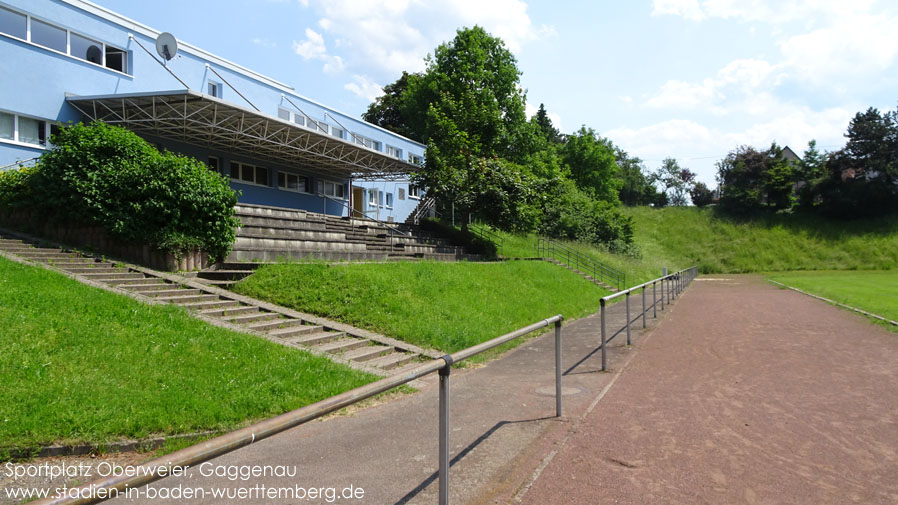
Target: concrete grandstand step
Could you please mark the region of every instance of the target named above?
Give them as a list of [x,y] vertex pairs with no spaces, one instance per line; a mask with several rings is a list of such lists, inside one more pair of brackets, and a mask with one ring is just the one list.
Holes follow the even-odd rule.
[[279,318],[279,314],[268,312],[257,311],[255,312],[251,312],[233,315],[233,314],[224,316],[221,318],[233,324],[247,324],[274,320]]
[[311,347],[335,341],[345,337],[346,333],[342,332],[322,331],[316,331],[283,339],[287,342],[291,344]]
[[355,349],[344,352],[341,356],[345,359],[358,362],[363,362],[384,356],[392,352],[393,348],[389,346],[377,345],[368,345],[363,347],[359,347]]
[[324,344],[318,345],[314,347],[317,351],[337,354],[342,353],[361,347],[367,346],[371,343],[368,339],[345,338],[341,338]]
[[105,284],[114,286],[131,285],[136,285],[140,284],[149,285],[160,283],[160,280],[156,278],[150,277],[136,278],[132,276],[126,277],[118,277],[100,280]]
[[160,282],[156,279],[148,278],[147,281],[157,281],[157,282],[142,284],[119,284],[117,287],[141,294],[148,294],[147,292],[166,290],[171,288],[173,284]]
[[212,317],[221,317],[234,316],[242,314],[249,314],[259,312],[259,307],[250,305],[241,306],[230,308],[216,308],[200,310],[198,311],[200,314]]
[[239,261],[244,260],[253,261],[276,262],[286,260],[295,260],[318,259],[329,261],[379,261],[387,258],[383,253],[375,252],[324,251],[308,250],[299,250],[278,248],[250,247],[239,247],[235,246],[228,257],[228,261]]
[[237,233],[237,237],[266,238],[280,238],[311,241],[319,241],[323,242],[332,241],[342,241],[346,240],[346,233],[334,231],[306,230],[299,230],[277,227],[250,227],[244,226],[239,229]]
[[190,302],[178,304],[186,309],[195,310],[200,310],[218,308],[229,308],[238,307],[242,304],[233,300],[219,299],[220,300]]
[[258,331],[264,332],[268,332],[272,330],[283,328],[293,327],[302,325],[303,321],[299,319],[280,317],[269,321],[265,321],[256,323],[252,323],[245,325],[247,328]]
[[319,325],[307,324],[299,325],[284,327],[268,331],[268,335],[286,339],[287,338],[315,333],[324,331],[324,327]]
[[137,272],[126,272],[114,273],[95,273],[78,274],[90,279],[103,281],[112,280],[117,280],[121,279],[128,280],[141,279],[146,278],[144,274]]
[[391,370],[407,364],[415,360],[416,354],[395,351],[380,357],[372,360],[368,362],[369,365],[378,368],[385,370]]
[[203,293],[200,289],[188,288],[181,288],[174,284],[170,284],[167,286],[171,289],[159,290],[152,290],[141,293],[145,296],[148,296],[156,298],[167,298],[183,296],[199,295]]
[[158,297],[156,299],[180,305],[204,302],[212,302],[220,300],[219,295],[198,294],[200,295],[177,295]]
[[326,223],[315,221],[311,221],[304,219],[295,219],[268,217],[241,214],[237,213],[243,227],[265,227],[317,231],[326,231]]

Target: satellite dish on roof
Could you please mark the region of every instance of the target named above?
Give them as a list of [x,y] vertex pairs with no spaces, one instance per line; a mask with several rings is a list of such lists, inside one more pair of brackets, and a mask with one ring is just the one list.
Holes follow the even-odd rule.
[[156,37],[156,48],[157,52],[164,60],[168,61],[174,58],[177,53],[178,47],[175,37],[171,33],[165,32]]

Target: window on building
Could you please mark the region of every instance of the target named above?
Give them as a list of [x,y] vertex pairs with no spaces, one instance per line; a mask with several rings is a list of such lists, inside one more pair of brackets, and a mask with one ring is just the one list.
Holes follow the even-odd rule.
[[421,195],[420,187],[410,184],[408,193],[410,198],[416,199],[420,199]]
[[304,126],[306,122],[305,118],[302,114],[298,113],[294,113],[293,118],[293,122],[301,126]]
[[70,33],[70,54],[75,57],[98,65],[103,65],[103,44],[75,33]]
[[339,138],[344,138],[344,130],[340,128],[332,126],[331,127],[331,135],[332,135]]
[[393,204],[393,194],[391,193],[386,193],[385,195],[385,199],[386,207],[391,208],[392,208]]
[[332,182],[319,180],[317,186],[318,192],[322,194],[336,198],[345,198],[344,193],[344,185],[340,183],[336,183]]
[[217,173],[220,169],[220,162],[219,158],[214,156],[210,156],[208,159],[208,163],[207,164],[210,170]]
[[289,110],[282,108],[279,107],[277,113],[278,118],[281,119],[289,121],[291,116],[291,114]]
[[121,49],[120,49],[107,45],[105,47],[105,66],[110,69],[118,71],[123,73],[127,73],[127,52]]
[[405,200],[405,189],[403,188],[398,188],[398,199],[402,201],[403,200]]
[[377,151],[381,151],[381,143],[372,139],[363,136],[357,135],[353,135],[356,143]]
[[368,190],[368,195],[369,197],[368,202],[370,206],[377,206],[378,204],[378,190],[373,189],[369,189],[371,190]]
[[386,154],[393,157],[397,158],[401,158],[401,150],[398,148],[393,146],[387,145],[386,146]]
[[51,128],[47,121],[4,112],[0,112],[0,140],[5,140],[24,143],[42,147],[48,147]]
[[329,133],[329,125],[323,122],[311,119],[310,119],[307,124],[309,128],[325,133]]
[[63,53],[67,53],[67,35],[66,30],[32,18],[31,21],[31,42]]
[[218,82],[209,81],[207,84],[207,94],[217,98],[221,98],[221,86]]
[[419,165],[419,166],[423,164],[423,157],[415,154],[409,153],[408,158],[408,162],[412,164]]
[[23,14],[17,13],[4,8],[0,7],[0,33],[2,33],[25,40],[27,37],[27,17]]
[[15,116],[11,114],[0,112],[0,139],[7,140],[15,140]]
[[238,162],[230,162],[230,178],[236,181],[253,184],[265,186],[269,185],[268,169],[266,168]]
[[278,186],[280,189],[305,193],[309,193],[309,179],[303,176],[281,172],[278,172]]

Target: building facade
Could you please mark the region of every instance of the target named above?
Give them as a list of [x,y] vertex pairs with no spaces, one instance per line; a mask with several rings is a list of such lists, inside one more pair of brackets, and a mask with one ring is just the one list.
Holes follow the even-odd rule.
[[166,43],[157,51],[160,32],[85,0],[0,0],[0,161],[0,168],[34,158],[50,147],[50,137],[55,128],[67,122],[99,120],[129,128],[159,148],[196,157],[229,179],[232,187],[241,192],[240,201],[345,216],[352,212],[384,221],[404,221],[420,201],[419,191],[410,185],[408,175],[422,165],[425,146],[301,96],[291,87],[178,40],[175,55]]

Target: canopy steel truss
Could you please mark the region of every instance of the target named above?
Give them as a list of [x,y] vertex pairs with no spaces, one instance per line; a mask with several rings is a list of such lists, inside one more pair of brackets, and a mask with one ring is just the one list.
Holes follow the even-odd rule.
[[303,168],[319,170],[338,177],[363,177],[367,179],[395,179],[416,171],[419,167],[356,143],[307,128],[190,90],[95,96],[70,96],[65,99],[87,118],[126,127],[136,133],[239,154],[254,159],[260,159]]

